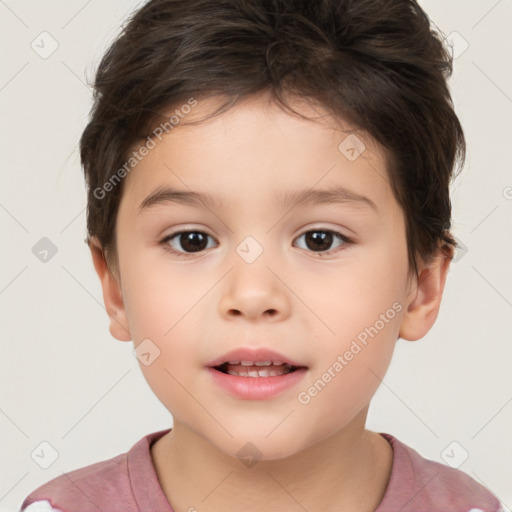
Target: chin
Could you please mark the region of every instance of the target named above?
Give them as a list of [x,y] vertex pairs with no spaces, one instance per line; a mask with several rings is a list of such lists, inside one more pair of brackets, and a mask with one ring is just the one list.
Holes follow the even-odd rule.
[[287,432],[283,432],[281,436],[276,433],[272,433],[269,437],[265,438],[268,431],[266,430],[264,435],[259,431],[253,434],[247,431],[243,434],[237,435],[232,439],[229,440],[223,439],[221,444],[216,444],[218,449],[230,457],[238,459],[249,467],[257,462],[282,460],[293,456],[310,446],[304,444],[303,440],[299,438],[295,434]]

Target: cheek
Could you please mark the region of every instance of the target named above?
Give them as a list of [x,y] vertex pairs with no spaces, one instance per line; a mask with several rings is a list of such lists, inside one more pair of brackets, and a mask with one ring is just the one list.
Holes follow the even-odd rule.
[[180,268],[175,264],[168,264],[165,255],[154,249],[148,250],[141,249],[138,253],[134,251],[121,262],[126,266],[122,270],[126,312],[129,320],[133,338],[136,343],[145,338],[153,338],[164,342],[173,338],[188,325],[189,320],[188,316],[201,297],[206,291],[185,266]]
[[204,292],[193,286],[185,286],[186,278],[168,275],[170,270],[160,269],[156,266],[148,266],[152,270],[144,274],[140,271],[132,272],[126,280],[126,299],[125,304],[135,348],[141,352],[149,352],[150,364],[139,356],[139,365],[146,381],[154,393],[166,408],[173,411],[178,420],[182,410],[189,414],[193,407],[190,397],[182,388],[188,386],[187,380],[192,370],[198,366],[197,347],[194,343],[194,307]]
[[330,411],[325,425],[345,424],[369,402],[388,368],[398,336],[400,324],[404,309],[403,302],[407,268],[407,260],[400,254],[375,248],[368,257],[364,255],[355,263],[330,275],[323,283],[316,281],[318,285],[317,292],[309,295],[312,307],[318,312],[322,322],[315,321],[314,338],[308,341],[314,343],[315,361],[310,378],[302,390],[304,394],[299,402],[307,408]]
[[339,350],[359,336],[364,343],[366,329],[376,327],[382,337],[392,337],[399,334],[400,313],[404,308],[407,272],[407,262],[405,258],[372,250],[370,256],[363,254],[354,263],[334,271],[315,281],[315,287],[308,287],[308,304],[322,321],[315,329],[322,348],[319,352],[331,353],[334,346]]
[[[304,418],[322,418],[321,422],[316,424],[316,435],[327,436],[341,427],[347,425],[368,405],[384,377],[391,361],[398,334],[401,313],[395,310],[400,308],[399,303],[396,309],[384,309],[385,320],[366,322],[364,316],[359,317],[347,315],[346,321],[338,321],[336,327],[337,336],[328,343],[324,342],[318,350],[315,364],[311,371],[311,375],[298,394],[297,399]],[[373,316],[367,314],[369,319]]]
[[125,267],[122,271],[123,281],[124,304],[135,349],[150,353],[151,363],[146,365],[139,355],[139,365],[147,381],[158,396],[165,402],[165,396],[178,396],[180,388],[178,382],[183,382],[187,369],[198,365],[196,347],[193,341],[197,328],[194,311],[199,305],[200,299],[207,291],[206,287],[201,287],[198,282],[191,282],[186,272],[171,272],[171,267],[156,261],[144,261],[144,256],[133,253],[129,258],[125,258]]

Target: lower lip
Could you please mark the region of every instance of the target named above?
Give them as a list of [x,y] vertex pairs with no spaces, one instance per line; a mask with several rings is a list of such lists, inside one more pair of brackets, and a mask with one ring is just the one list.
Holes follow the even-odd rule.
[[299,368],[292,372],[278,376],[266,377],[246,377],[227,374],[210,367],[208,369],[215,383],[232,395],[238,398],[249,400],[264,400],[274,397],[297,384],[304,376],[307,370],[306,368]]

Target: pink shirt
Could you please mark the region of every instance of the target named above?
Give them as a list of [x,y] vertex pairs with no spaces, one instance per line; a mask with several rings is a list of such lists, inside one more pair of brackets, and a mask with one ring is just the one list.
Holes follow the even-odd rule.
[[[22,505],[22,512],[89,512],[101,510],[107,512],[173,512],[160,484],[152,461],[150,449],[151,445],[171,429],[150,433],[141,439],[126,453],[64,474],[42,485],[26,497]],[[415,451],[388,434],[380,433],[391,444],[394,453],[391,475],[387,490],[376,512],[503,512],[504,508],[492,494],[464,472],[424,458]]]

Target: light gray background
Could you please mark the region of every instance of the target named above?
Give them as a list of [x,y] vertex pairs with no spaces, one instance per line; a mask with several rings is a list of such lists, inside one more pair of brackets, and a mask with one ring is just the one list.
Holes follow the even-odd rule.
[[[1,157],[0,220],[2,239],[0,275],[1,339],[0,376],[0,511],[16,511],[27,493],[57,475],[126,452],[142,435],[172,426],[172,418],[146,385],[132,352],[132,344],[119,342],[110,336],[99,283],[85,243],[85,189],[76,146],[91,106],[91,92],[85,83],[84,72],[91,78],[101,55],[118,32],[120,23],[138,2],[116,0],[0,1],[0,38],[2,62],[0,72]],[[454,461],[469,456],[459,468],[485,484],[510,508],[512,504],[512,379],[511,374],[512,286],[510,217],[512,210],[511,139],[512,92],[510,58],[512,0],[447,1],[426,0],[421,3],[436,25],[454,42],[455,72],[450,82],[456,107],[468,140],[468,159],[464,170],[453,186],[454,233],[468,248],[451,268],[439,318],[430,333],[420,342],[398,341],[395,358],[371,406],[368,428],[393,434],[425,456],[443,462],[442,454]],[[48,237],[59,251],[45,263],[36,258],[31,248],[43,237]],[[58,42],[58,49],[45,60],[31,48],[32,41],[49,50],[51,40],[40,41],[45,30]],[[50,463],[51,450],[39,445],[46,440],[59,454],[47,470],[35,463]]]

